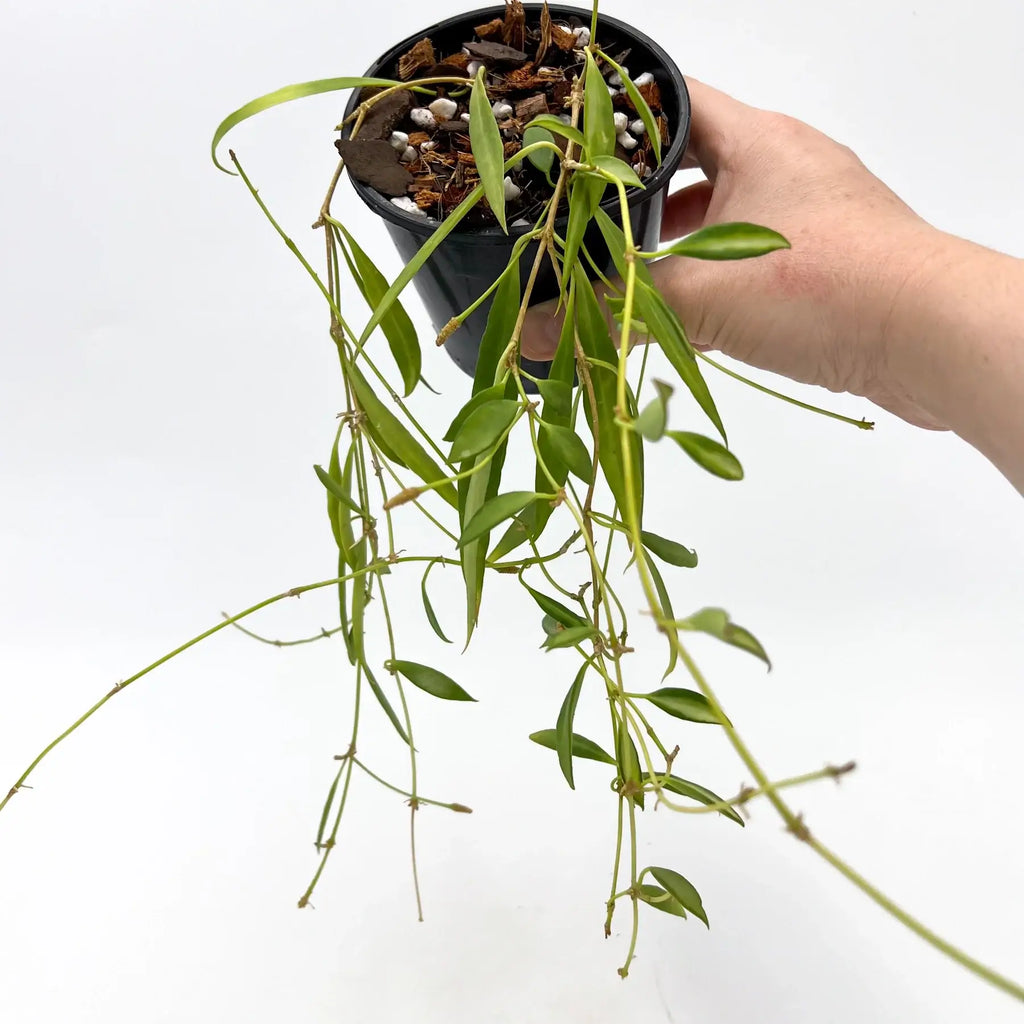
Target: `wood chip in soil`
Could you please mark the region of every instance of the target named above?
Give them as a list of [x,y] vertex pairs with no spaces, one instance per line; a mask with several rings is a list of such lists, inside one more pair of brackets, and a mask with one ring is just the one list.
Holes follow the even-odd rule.
[[414,176],[399,162],[399,154],[387,141],[357,138],[356,140],[340,139],[335,143],[349,173],[354,179],[375,189],[385,195],[395,197],[404,196]]

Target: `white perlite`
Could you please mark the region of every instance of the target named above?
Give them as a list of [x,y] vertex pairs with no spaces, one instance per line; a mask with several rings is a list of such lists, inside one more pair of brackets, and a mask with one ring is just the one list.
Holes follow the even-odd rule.
[[510,202],[518,199],[523,190],[507,175],[504,179],[504,194],[506,202]]
[[438,143],[432,140],[429,140],[422,143],[419,150],[423,153],[429,152],[433,150],[437,147]]
[[421,107],[415,107],[410,112],[409,117],[416,126],[422,129],[427,130],[436,127],[436,119],[433,113],[429,108]]
[[654,83],[654,76],[649,72],[645,72],[639,76],[634,80],[634,84],[638,87],[648,85]]
[[617,71],[610,75],[607,81],[611,85],[618,87],[623,87],[623,73],[628,77],[629,71],[627,67],[623,66],[622,69],[622,73]]
[[401,197],[396,197],[391,199],[391,203],[403,211],[412,214],[419,216],[426,217],[427,215],[425,211],[420,209],[412,198],[406,196]]
[[646,133],[646,127],[642,119],[636,119],[629,124],[629,129],[632,134],[640,136]]
[[627,151],[635,148],[638,144],[637,140],[627,132],[622,132],[617,137],[617,141],[620,146]]
[[588,46],[591,40],[591,36],[590,29],[585,26],[581,26],[573,31],[577,45],[582,48]]
[[399,131],[396,131],[391,134],[390,141],[391,146],[400,152],[405,150],[409,142],[409,138],[407,134]]
[[419,154],[414,146],[407,146],[400,157],[400,161],[406,163],[411,163],[418,159]]
[[470,121],[470,114],[467,112],[460,115],[460,120],[468,124]]
[[628,118],[626,114],[622,112],[615,112],[613,115],[613,120],[616,133],[621,133],[626,131],[628,123]]
[[474,78],[476,77],[480,69],[485,66],[482,62],[474,60],[469,62],[465,70],[466,70],[467,77]]
[[443,121],[452,119],[457,112],[458,108],[457,103],[446,97],[440,97],[429,104],[429,110],[436,118]]
[[498,121],[512,117],[513,111],[512,105],[503,101],[496,101],[492,107],[492,111],[495,117]]

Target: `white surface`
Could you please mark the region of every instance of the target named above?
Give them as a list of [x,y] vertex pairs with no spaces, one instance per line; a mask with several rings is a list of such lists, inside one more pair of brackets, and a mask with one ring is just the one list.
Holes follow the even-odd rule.
[[[575,795],[525,733],[553,722],[568,668],[530,652],[537,621],[520,600],[493,599],[474,645],[461,661],[429,639],[412,586],[397,602],[419,638],[407,651],[449,667],[481,703],[454,707],[414,699],[424,792],[473,805],[474,816],[423,812],[419,840],[427,922],[414,924],[403,804],[362,783],[312,912],[294,908],[314,864],[310,838],[348,723],[348,678],[331,643],[285,653],[225,634],[126,692],[59,751],[0,817],[0,1018],[13,1024],[223,1021],[613,1022],[618,1020],[779,1024],[1016,1022],[1021,1008],[922,946],[783,831],[764,805],[744,832],[723,821],[646,815],[643,856],[679,867],[701,888],[713,927],[647,919],[630,981],[615,977],[626,936],[601,937],[614,814],[603,773],[583,765]],[[0,288],[0,480],[0,780],[6,788],[41,745],[116,681],[231,610],[289,586],[333,575],[331,544],[311,463],[324,460],[340,400],[319,299],[239,184],[212,169],[205,148],[219,117],[249,98],[288,82],[362,71],[371,56],[423,18],[421,3],[108,3],[4,3],[0,14],[4,259]],[[1019,980],[1024,976],[1019,798],[1024,529],[1021,500],[985,461],[953,438],[917,432],[880,413],[874,436],[815,419],[719,380],[716,393],[749,479],[734,487],[665,466],[649,518],[701,550],[701,569],[674,577],[677,607],[722,603],[763,639],[777,665],[769,678],[739,653],[696,645],[731,714],[776,777],[855,757],[861,769],[839,789],[823,784],[793,798],[817,834],[944,935]],[[750,101],[799,115],[851,145],[920,212],[947,228],[1023,256],[1021,6],[1002,0],[961,5],[657,2],[608,2],[605,9],[660,35],[685,69]],[[272,112],[238,130],[231,142],[283,223],[318,261],[320,240],[307,231],[333,166],[331,138],[342,100],[324,96]],[[744,776],[719,736],[687,731],[689,774],[728,793]],[[268,613],[257,627],[292,636],[329,621],[330,599],[310,597]],[[446,394],[424,413],[440,426],[467,385],[443,356],[428,351],[427,377]],[[395,261],[380,230],[358,209],[349,219],[393,273]],[[857,400],[832,400],[856,416],[873,412]]]

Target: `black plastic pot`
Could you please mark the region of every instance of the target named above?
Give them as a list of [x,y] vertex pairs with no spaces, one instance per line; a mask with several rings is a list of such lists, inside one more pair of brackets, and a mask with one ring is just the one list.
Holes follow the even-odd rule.
[[[637,72],[651,70],[659,86],[664,114],[669,119],[671,140],[660,167],[645,181],[646,189],[632,189],[628,198],[635,241],[645,250],[657,249],[667,188],[687,145],[690,123],[690,102],[683,75],[665,50],[648,37],[622,21],[600,15],[598,36],[633,49],[628,64]],[[465,229],[461,225],[444,240],[413,280],[436,331],[472,304],[496,280],[506,266],[516,237],[530,229],[510,227],[508,236],[497,227]],[[430,38],[439,54],[455,52],[472,37],[474,27],[504,14],[504,6],[491,6],[454,17],[416,32],[382,55],[366,72],[367,76],[394,77],[398,58],[425,36]],[[410,261],[439,223],[401,210],[371,187],[352,181],[359,196],[383,221],[403,260]],[[467,373],[473,375],[490,305],[487,301],[445,343],[450,357]],[[559,291],[549,259],[544,261],[532,294],[531,304],[553,298]],[[610,275],[614,272],[599,230],[592,223],[584,237],[588,250]],[[574,17],[589,25],[590,10],[549,3],[551,14],[558,20]],[[537,242],[527,244],[521,257],[521,280],[525,282],[536,256]],[[616,223],[622,224],[618,196],[614,194],[601,205]],[[545,377],[549,364],[523,360],[523,367],[536,376]],[[524,4],[528,20],[535,25],[541,12],[541,4]],[[345,114],[353,112],[359,98],[353,93]],[[558,221],[555,229],[564,235],[565,219]]]

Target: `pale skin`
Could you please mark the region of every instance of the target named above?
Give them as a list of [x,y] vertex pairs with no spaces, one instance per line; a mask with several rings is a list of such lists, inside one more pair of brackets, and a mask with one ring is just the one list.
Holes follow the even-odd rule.
[[[771,227],[786,236],[793,248],[751,260],[714,263],[673,256],[650,265],[658,286],[681,316],[696,344],[801,382],[864,397],[919,427],[953,431],[982,453],[1024,494],[1024,262],[943,232],[925,222],[863,165],[851,150],[796,119],[750,107],[694,79],[688,79],[693,115],[690,143],[683,166],[700,167],[707,179],[675,193],[667,202],[662,236],[671,240],[710,224],[743,220]],[[528,358],[551,359],[559,325],[549,305],[532,308],[524,325],[521,350]]]

